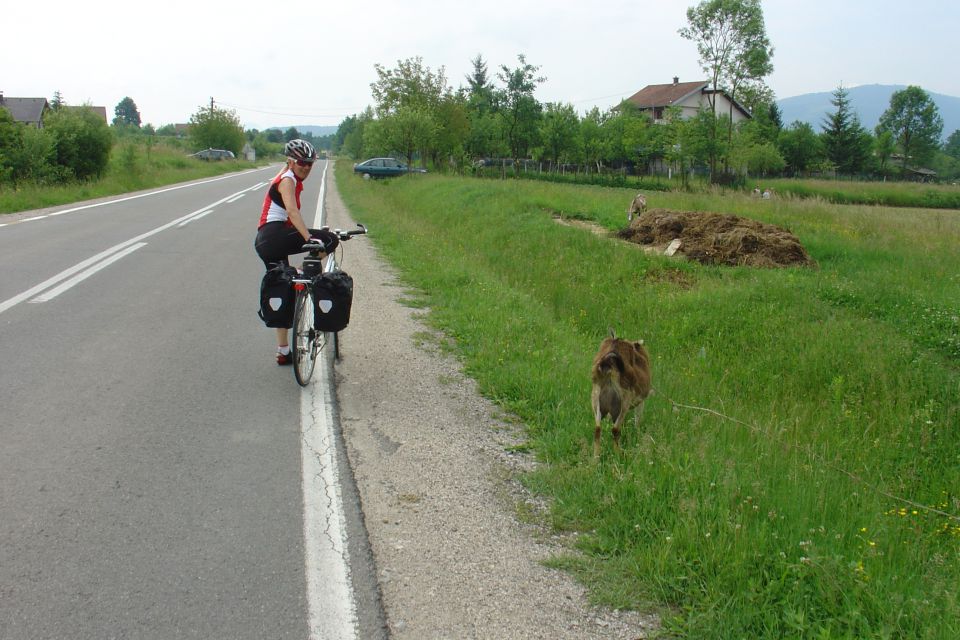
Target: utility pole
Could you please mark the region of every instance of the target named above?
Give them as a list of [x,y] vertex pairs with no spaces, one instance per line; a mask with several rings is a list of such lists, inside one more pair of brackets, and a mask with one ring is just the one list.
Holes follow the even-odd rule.
[[213,116],[214,112],[214,99],[212,96],[210,99],[210,113],[211,117]]

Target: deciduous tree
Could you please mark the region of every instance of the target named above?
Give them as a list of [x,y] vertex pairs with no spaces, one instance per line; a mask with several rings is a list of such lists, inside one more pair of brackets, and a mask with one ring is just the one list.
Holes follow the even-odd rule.
[[823,159],[824,155],[822,143],[820,139],[809,123],[796,121],[781,132],[778,138],[778,147],[786,163],[786,169],[795,176],[803,174]]
[[430,147],[437,132],[437,125],[431,113],[425,107],[407,106],[401,106],[395,112],[379,119],[383,130],[383,139],[382,143],[386,145],[386,149],[400,152],[406,159],[408,166],[412,166],[415,153]]
[[597,107],[593,107],[580,121],[580,137],[582,144],[583,157],[586,162],[600,170],[604,157],[604,147],[602,127],[603,116]]
[[198,150],[209,148],[226,149],[239,156],[245,141],[243,129],[235,112],[231,110],[212,105],[199,107],[197,112],[192,115],[190,121],[190,137],[193,147]]
[[944,144],[943,151],[949,156],[960,161],[960,130],[955,130],[947,139],[946,143]]
[[[707,95],[713,114],[717,115],[717,96],[719,90],[725,89],[732,99],[736,99],[740,88],[745,82],[758,81],[773,71],[772,61],[773,49],[766,33],[760,0],[703,0],[700,4],[687,10],[688,25],[678,30],[681,36],[696,43],[702,67],[709,76],[712,92]],[[730,104],[728,128],[728,143],[732,137],[733,104]],[[715,172],[716,156],[711,158],[711,172]],[[714,122],[709,132],[715,138],[717,129]]]
[[378,64],[374,66],[379,79],[370,86],[376,105],[377,116],[384,116],[396,112],[401,106],[423,109],[431,112],[439,105],[444,95],[450,92],[445,76],[445,70],[442,66],[435,72],[424,66],[421,56],[398,61],[396,69],[388,69]]
[[876,132],[889,131],[902,152],[904,171],[911,162],[916,166],[926,162],[939,146],[943,128],[943,120],[936,105],[930,96],[918,86],[910,86],[903,90],[897,91],[891,96],[890,107],[882,114]]
[[579,119],[572,104],[546,103],[542,119],[540,136],[546,157],[556,166],[562,160],[569,160],[579,147]]
[[113,126],[131,126],[139,128],[141,124],[141,116],[134,101],[129,97],[125,97],[115,106],[115,117],[113,120]]
[[546,81],[545,77],[536,76],[539,67],[529,64],[524,55],[518,55],[519,66],[513,69],[502,64],[498,77],[505,85],[496,91],[496,99],[498,110],[503,126],[503,132],[511,154],[515,160],[526,157],[530,148],[537,144],[542,107],[533,94],[537,86]]
[[896,149],[896,144],[894,140],[893,135],[890,131],[879,131],[874,140],[873,149],[877,163],[877,170],[883,175],[889,174],[889,169],[888,164]]

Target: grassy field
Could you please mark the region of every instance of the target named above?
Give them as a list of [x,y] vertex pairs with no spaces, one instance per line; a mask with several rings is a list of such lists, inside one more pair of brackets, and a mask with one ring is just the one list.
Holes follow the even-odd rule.
[[763,188],[772,187],[778,195],[799,198],[817,198],[836,204],[856,204],[907,207],[960,209],[960,187],[953,185],[922,184],[900,181],[876,182],[835,180],[793,179],[755,180]]
[[[518,171],[515,175],[507,171],[506,176],[557,183],[629,188],[649,192],[676,191],[703,192],[722,194],[732,191],[751,191],[756,185],[763,189],[772,188],[779,197],[795,199],[816,199],[835,204],[876,205],[911,208],[960,209],[960,187],[956,184],[928,184],[897,180],[886,182],[840,179],[784,178],[765,178],[749,177],[743,187],[725,187],[709,184],[705,177],[694,178],[685,183],[677,175],[671,179],[661,176],[629,176],[615,173],[602,175],[590,174],[542,172],[532,169]],[[494,167],[477,172],[478,177],[501,178],[501,172]]]
[[82,183],[52,186],[25,184],[16,189],[0,186],[0,214],[42,208],[151,188],[206,177],[257,166],[256,164],[240,160],[220,162],[208,162],[188,157],[189,151],[174,146],[158,143],[149,147],[141,142],[129,140],[120,142],[114,147],[107,170],[102,178]]
[[[522,478],[530,488],[552,499],[548,525],[575,536],[575,546],[550,562],[578,575],[596,603],[661,612],[665,636],[689,638],[956,638],[960,636],[960,263],[960,212],[831,205],[821,200],[757,200],[745,195],[650,193],[650,206],[732,213],[786,226],[797,234],[820,268],[774,270],[706,267],[649,255],[624,243],[555,222],[554,214],[594,221],[612,230],[623,225],[633,190],[419,175],[388,181],[361,181],[340,161],[336,176],[344,199],[429,312],[429,321],[452,338],[465,368],[484,392],[524,422],[541,469]],[[638,430],[628,420],[623,455],[614,453],[607,428],[602,459],[593,463],[589,371],[594,351],[611,325],[622,336],[645,339],[652,356],[655,388]]]

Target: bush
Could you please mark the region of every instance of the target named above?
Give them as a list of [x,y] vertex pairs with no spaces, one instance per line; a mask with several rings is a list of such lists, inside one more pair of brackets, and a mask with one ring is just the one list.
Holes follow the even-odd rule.
[[72,177],[82,180],[102,175],[108,164],[112,143],[112,134],[107,124],[90,109],[85,107],[77,109],[63,109],[51,112],[45,118],[45,129],[54,139],[56,159],[57,164],[67,169]]
[[195,150],[200,150],[209,148],[229,150],[239,157],[246,140],[243,130],[235,113],[229,110],[217,108],[208,109],[201,107],[190,119],[190,139]]
[[0,184],[13,180],[15,165],[15,154],[22,145],[22,127],[14,121],[12,116],[8,110],[0,108]]
[[26,181],[31,181],[41,184],[59,181],[66,172],[56,165],[55,142],[52,134],[44,129],[38,129],[15,122],[7,110],[0,108],[0,184],[7,183],[17,184]]

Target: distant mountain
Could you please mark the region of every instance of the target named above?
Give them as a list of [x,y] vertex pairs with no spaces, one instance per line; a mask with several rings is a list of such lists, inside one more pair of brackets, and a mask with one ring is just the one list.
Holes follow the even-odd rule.
[[[777,102],[782,112],[782,119],[785,126],[797,120],[811,124],[817,132],[822,130],[823,121],[828,113],[833,114],[837,109],[830,103],[833,92],[813,93],[782,99]],[[878,123],[883,112],[889,108],[891,95],[896,91],[907,88],[902,85],[864,85],[847,89],[852,109],[858,113],[862,125],[872,133]],[[960,128],[960,98],[936,93],[928,92],[938,108],[944,122],[943,139]]]
[[286,126],[279,126],[267,127],[267,129],[278,129],[285,132],[292,126],[300,133],[309,133],[316,137],[331,135],[335,134],[339,126],[324,126],[302,125],[288,125]]

